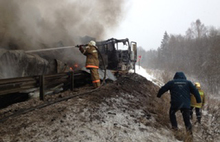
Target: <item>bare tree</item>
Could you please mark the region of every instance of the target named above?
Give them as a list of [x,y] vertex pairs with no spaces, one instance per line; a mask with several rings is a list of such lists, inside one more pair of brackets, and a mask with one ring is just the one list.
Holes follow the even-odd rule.
[[197,19],[196,22],[192,22],[191,25],[191,26],[186,32],[187,37],[190,38],[194,39],[196,38],[200,38],[206,36],[207,32],[207,29],[204,25],[204,23],[203,25],[199,19]]
[[185,36],[179,35],[168,35],[165,31],[160,47],[154,53],[153,51],[143,52],[141,53],[147,54],[146,63],[146,67],[153,67],[159,69],[165,70],[169,72],[182,71],[189,75],[197,77],[197,81],[201,81],[209,91],[214,94],[218,94],[219,89],[220,85],[220,55],[220,30],[213,27],[209,28],[204,26],[199,19],[191,24],[191,27],[187,31]]

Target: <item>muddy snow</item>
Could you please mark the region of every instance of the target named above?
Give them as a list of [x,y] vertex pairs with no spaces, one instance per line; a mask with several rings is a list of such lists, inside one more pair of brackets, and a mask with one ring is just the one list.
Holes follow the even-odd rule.
[[[185,136],[185,129],[180,114],[178,115],[180,128],[179,132],[171,132],[168,115],[169,105],[169,95],[161,99],[155,97],[159,88],[156,84],[151,82],[141,75],[129,73],[129,74],[118,78],[118,81],[107,83],[98,90],[85,95],[81,95],[77,97],[41,108],[24,114],[9,118],[7,120],[0,122],[0,142],[85,142],[174,142],[183,141]],[[213,109],[211,105],[204,114],[201,125],[195,124],[193,131],[194,131],[194,141],[218,141],[220,137],[219,124],[220,119],[218,109],[219,108]],[[14,104],[0,110],[0,120],[12,114],[24,109],[42,104],[51,101],[76,94],[91,89],[91,87],[85,87],[77,88],[73,91],[68,91],[53,95],[46,96],[45,101],[41,101],[37,98],[33,98],[25,102]]]

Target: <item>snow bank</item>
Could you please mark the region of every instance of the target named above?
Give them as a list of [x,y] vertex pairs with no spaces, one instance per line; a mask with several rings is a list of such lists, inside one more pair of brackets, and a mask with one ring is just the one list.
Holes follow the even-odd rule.
[[[140,66],[136,65],[135,67],[136,71],[136,73],[144,77],[148,80],[152,82],[156,85],[158,86],[162,86],[164,84],[162,82],[157,79],[152,75],[149,74],[146,69]],[[128,71],[131,72],[135,72],[132,70]]]

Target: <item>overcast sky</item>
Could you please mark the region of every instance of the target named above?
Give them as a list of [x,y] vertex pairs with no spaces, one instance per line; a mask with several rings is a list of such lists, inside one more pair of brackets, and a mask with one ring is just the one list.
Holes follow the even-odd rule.
[[130,0],[126,6],[125,11],[128,11],[121,23],[114,33],[110,34],[112,37],[119,38],[129,38],[129,39],[137,42],[139,46],[143,47],[145,50],[156,49],[159,47],[165,31],[166,31],[170,34],[178,35],[177,34],[185,35],[186,30],[190,27],[191,23],[196,21],[198,19],[206,26],[213,26],[219,29],[220,25],[220,0]]

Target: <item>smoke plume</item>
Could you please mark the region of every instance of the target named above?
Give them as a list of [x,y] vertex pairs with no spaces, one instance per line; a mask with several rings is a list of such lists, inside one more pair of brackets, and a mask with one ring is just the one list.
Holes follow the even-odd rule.
[[74,45],[80,43],[80,37],[83,37],[87,35],[93,37],[97,39],[104,39],[106,32],[113,30],[115,28],[122,18],[123,14],[123,5],[125,4],[125,0],[80,0],[0,0],[0,47],[3,47],[7,49],[26,49],[24,50],[36,49],[59,46],[63,46]]

